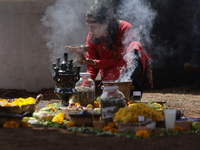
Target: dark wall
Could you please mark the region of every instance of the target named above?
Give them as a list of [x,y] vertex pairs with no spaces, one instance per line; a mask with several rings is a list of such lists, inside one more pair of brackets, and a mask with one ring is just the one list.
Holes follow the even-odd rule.
[[[170,0],[163,0],[165,1],[157,0],[150,0],[152,7],[156,10],[158,14],[155,20],[153,29],[151,34],[153,39],[153,45],[151,48],[150,53],[152,57],[155,62],[153,66],[154,68],[154,88],[162,88],[187,85],[192,83],[196,80],[199,75],[198,73],[191,73],[185,72],[183,67],[184,63],[190,61],[194,46],[195,34],[196,30],[196,26],[199,15],[199,11],[200,1],[198,0],[174,0],[176,1]],[[160,45],[162,49],[161,58],[155,50],[154,52],[154,48],[158,49]]]

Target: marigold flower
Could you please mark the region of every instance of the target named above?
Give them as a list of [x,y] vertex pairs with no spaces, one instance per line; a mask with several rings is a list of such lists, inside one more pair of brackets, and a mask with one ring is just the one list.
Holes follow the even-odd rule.
[[8,101],[4,99],[0,99],[0,102],[4,102],[8,103]]
[[9,122],[5,122],[3,126],[3,127],[10,128],[18,128],[19,126],[19,124],[15,121],[11,121]]
[[30,127],[32,126],[25,121],[22,121],[22,127]]
[[115,127],[115,123],[114,122],[110,122],[110,124],[109,122],[107,126],[111,126],[109,127],[113,128]]
[[52,111],[56,112],[57,110],[53,107],[51,107],[51,111]]
[[149,137],[149,135],[147,131],[148,130],[141,130],[135,133],[137,134],[134,134],[138,137],[142,137],[145,138]]
[[52,122],[56,122],[60,124],[63,124],[64,122],[64,115],[61,111],[61,113],[59,113],[53,118]]
[[105,131],[110,131],[112,128],[110,126],[106,126],[102,129]]
[[128,104],[131,105],[129,104],[134,104],[132,100],[129,100]]
[[118,133],[118,130],[115,128],[113,128],[109,130],[109,132]]
[[48,104],[50,105],[46,105],[46,107],[50,107],[54,104]]
[[3,106],[7,107],[5,106],[11,106],[13,105],[8,103]]
[[76,102],[76,105],[79,106],[80,106],[80,103]]
[[3,127],[10,128],[11,124],[11,122],[5,122],[3,126]]
[[25,105],[34,104],[35,103],[35,99],[33,97],[30,97],[26,98],[18,98],[16,99],[12,102],[10,103],[14,103],[17,105],[15,106],[19,106],[22,107],[20,106]]
[[68,124],[67,128],[69,128],[75,125],[75,121],[74,123],[71,119]]
[[154,121],[158,121],[161,120],[163,115],[162,112],[158,111],[155,110],[154,107],[147,106],[143,103],[138,103],[131,105],[131,104],[129,105],[130,107],[121,108],[114,114],[113,121],[116,122],[130,123],[134,123],[138,122],[138,116],[143,116],[146,118],[144,119],[150,118]]
[[99,104],[100,106],[99,102],[95,101],[94,102],[94,108],[99,108]]
[[175,126],[175,131],[183,131],[183,128],[179,126]]

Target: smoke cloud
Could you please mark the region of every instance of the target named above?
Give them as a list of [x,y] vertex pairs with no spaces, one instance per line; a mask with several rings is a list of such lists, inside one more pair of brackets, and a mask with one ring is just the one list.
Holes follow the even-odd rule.
[[144,44],[142,46],[149,45],[152,43],[150,35],[151,31],[153,27],[155,17],[157,16],[157,12],[151,7],[150,3],[144,0],[124,0],[118,7],[116,11],[117,17],[118,15],[119,19],[125,20],[132,24],[134,28],[137,40]]
[[51,54],[50,53],[50,58],[52,63],[55,63],[57,58],[63,57],[63,53],[67,52],[68,54],[68,58],[74,60],[76,56],[72,53],[63,49],[66,45],[81,44],[85,44],[87,33],[88,35],[88,27],[86,26],[85,19],[85,14],[88,8],[92,5],[91,1],[85,0],[58,0],[54,5],[47,7],[45,14],[41,20],[44,25],[48,28],[48,31],[45,37],[48,41],[46,44]]
[[[156,0],[98,0],[98,2],[110,7],[114,6],[115,12],[119,19],[125,20],[132,24],[138,41],[141,43],[147,53],[149,53],[153,59],[153,66],[162,67],[167,63],[169,64],[168,59],[174,58],[177,62],[176,65],[183,63],[188,55],[182,55],[188,53],[188,47],[191,53],[193,48],[194,34],[197,32],[196,27],[196,23],[198,19],[199,13],[200,1],[196,0],[191,1],[187,0],[175,0],[177,1],[165,0],[164,1]],[[51,53],[50,57],[52,62],[56,62],[56,58],[61,57],[66,50],[64,50],[64,46],[74,44],[84,44],[88,33],[88,28],[85,23],[85,14],[87,10],[95,2],[88,0],[57,0],[55,4],[48,7],[41,21],[49,29],[45,37],[48,41],[47,46]],[[75,59],[75,55],[69,52],[69,58]],[[119,5],[112,5],[117,2]]]

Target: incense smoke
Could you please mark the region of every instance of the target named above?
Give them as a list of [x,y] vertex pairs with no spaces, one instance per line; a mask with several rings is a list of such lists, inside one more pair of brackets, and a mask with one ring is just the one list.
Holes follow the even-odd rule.
[[44,25],[49,29],[45,37],[48,41],[46,44],[51,53],[50,55],[50,59],[52,63],[55,63],[56,59],[61,57],[62,58],[63,57],[63,53],[68,53],[68,58],[74,60],[76,55],[68,51],[64,50],[65,45],[81,44],[85,44],[87,33],[88,35],[88,27],[86,26],[85,19],[85,15],[86,11],[90,6],[91,4],[86,0],[58,0],[54,5],[47,7],[45,14],[41,20]]
[[[135,35],[131,34],[130,35],[130,36],[134,36],[136,37],[136,40],[140,42],[148,53],[148,48],[151,46],[152,42],[150,34],[153,27],[154,21],[157,15],[157,13],[151,6],[147,1],[143,0],[124,0],[118,7],[116,11],[116,13],[119,18],[119,19],[128,21],[129,23],[133,25]],[[132,59],[134,63],[133,63],[127,68],[126,72],[121,75],[119,80],[122,81],[129,80],[131,76],[138,64],[136,60],[136,57],[132,56],[135,54],[129,54],[124,56],[125,61],[126,59],[127,65]],[[128,37],[127,38],[126,36],[125,41]],[[130,39],[133,38],[131,37],[130,37]]]

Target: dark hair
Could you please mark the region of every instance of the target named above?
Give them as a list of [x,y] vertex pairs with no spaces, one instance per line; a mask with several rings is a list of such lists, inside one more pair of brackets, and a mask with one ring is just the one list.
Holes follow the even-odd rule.
[[[112,45],[114,41],[115,41],[119,26],[119,22],[117,18],[108,8],[101,4],[95,4],[87,11],[86,16],[87,18],[91,17],[96,20],[98,20],[96,21],[102,25],[106,23],[106,21],[109,21],[109,24],[107,28],[108,35],[105,37],[107,42],[106,41],[106,45],[110,51],[112,49]],[[90,37],[90,41],[96,44],[98,44],[101,40],[101,38],[98,38]]]

